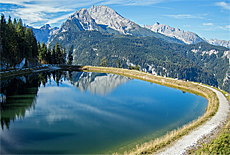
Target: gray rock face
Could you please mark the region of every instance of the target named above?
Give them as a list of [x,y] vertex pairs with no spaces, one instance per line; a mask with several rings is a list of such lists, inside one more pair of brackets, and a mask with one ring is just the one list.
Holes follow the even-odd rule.
[[211,40],[205,40],[210,44],[218,46],[223,46],[229,48],[230,48],[230,39],[229,41],[223,40],[213,39],[209,39]]
[[174,28],[167,25],[161,24],[157,22],[153,25],[144,25],[143,27],[151,30],[157,33],[160,33],[170,37],[174,37],[178,39],[183,41],[184,43],[189,44],[195,44],[201,42],[206,42],[213,45],[226,47],[229,48],[230,48],[230,39],[229,41],[223,40],[213,39],[207,40],[204,38],[199,37],[198,35],[192,32],[187,31],[187,32],[184,31],[177,28]]
[[122,34],[130,34],[127,32],[137,26],[135,23],[123,17],[116,12],[112,9],[106,6],[92,6],[91,8],[87,10],[88,9],[83,8],[78,11],[76,11],[73,15],[69,17],[67,21],[63,23],[58,32],[73,31],[78,31],[93,30],[105,32],[112,31],[117,31]]
[[133,28],[135,24],[135,23],[123,17],[117,13],[117,12],[110,8],[106,6],[92,6],[88,11],[91,16],[95,21],[97,24],[108,25],[108,27],[120,32],[120,33],[127,34],[128,34],[128,30]]
[[174,28],[167,25],[161,24],[157,22],[153,25],[144,25],[144,27],[149,29],[157,33],[160,33],[170,37],[174,37],[180,40],[181,40],[187,44],[195,44],[200,42],[205,41],[196,34],[192,32],[184,32],[184,31],[177,28]]

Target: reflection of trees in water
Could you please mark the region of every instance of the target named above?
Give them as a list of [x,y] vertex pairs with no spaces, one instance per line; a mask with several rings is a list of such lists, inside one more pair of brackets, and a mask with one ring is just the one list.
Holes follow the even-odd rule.
[[28,111],[35,108],[35,102],[38,90],[38,89],[42,84],[45,88],[45,86],[47,82],[51,82],[51,76],[57,84],[58,87],[64,77],[65,80],[67,72],[63,71],[54,71],[52,72],[45,72],[38,74],[34,74],[21,77],[14,78],[3,81],[1,81],[1,95],[5,96],[5,99],[3,103],[0,103],[1,105],[1,125],[2,129],[4,129],[4,125],[8,130],[9,128],[10,122],[15,120],[16,119],[22,119],[25,117],[26,111]]
[[72,72],[57,70],[57,71],[38,73],[40,74],[33,74],[21,77],[14,78],[7,80],[1,82],[1,95],[4,95],[6,98],[5,102],[1,104],[1,126],[3,130],[5,126],[8,130],[11,121],[18,119],[22,119],[25,117],[26,111],[28,111],[35,108],[36,98],[38,91],[38,87],[42,86],[45,87],[47,83],[51,83],[51,81],[55,81],[58,87],[66,78],[79,89],[82,90],[88,90],[93,93],[101,94],[105,94],[111,91],[116,87],[121,84],[127,82],[128,78],[116,75],[101,73],[92,73],[76,72]]

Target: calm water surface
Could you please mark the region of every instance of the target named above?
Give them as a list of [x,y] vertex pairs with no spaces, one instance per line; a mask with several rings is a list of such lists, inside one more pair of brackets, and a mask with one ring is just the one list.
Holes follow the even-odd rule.
[[197,118],[205,113],[208,102],[205,98],[178,90],[138,80],[111,74],[98,73],[66,72],[57,71],[52,73],[45,73],[27,76],[9,80],[2,81],[1,86],[2,105],[1,114],[1,154],[80,154],[120,152],[133,147],[137,144],[142,143],[163,135],[169,131],[177,128]]

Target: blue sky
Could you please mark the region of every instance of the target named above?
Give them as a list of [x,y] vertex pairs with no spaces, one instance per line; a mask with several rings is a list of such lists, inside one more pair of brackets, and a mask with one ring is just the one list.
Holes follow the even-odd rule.
[[50,24],[53,27],[60,27],[62,22],[63,22],[73,13],[81,8],[89,8],[93,5],[99,6],[100,5],[105,5],[113,9],[124,17],[131,20],[140,25],[152,25],[157,22],[171,26],[179,29],[196,33],[201,37],[205,37],[207,39],[211,39],[230,40],[230,0],[0,0],[0,12],[4,14],[7,20],[9,15],[13,18],[21,18],[27,25],[35,27],[40,27],[46,24]]

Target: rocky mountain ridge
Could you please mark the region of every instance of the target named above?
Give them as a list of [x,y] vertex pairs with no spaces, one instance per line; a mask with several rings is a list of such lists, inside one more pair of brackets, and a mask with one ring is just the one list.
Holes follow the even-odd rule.
[[187,44],[195,44],[200,42],[205,41],[196,34],[192,32],[186,32],[182,30],[181,30],[178,28],[174,28],[167,25],[161,24],[157,22],[153,25],[144,25],[144,27],[149,29],[157,33],[160,33],[170,37],[174,37],[181,40]]
[[206,40],[208,43],[213,45],[226,47],[229,48],[230,48],[230,39],[229,41],[223,40],[213,39],[209,39],[211,40]]
[[157,22],[155,24],[151,25],[144,25],[143,27],[151,30],[157,33],[160,33],[170,37],[174,37],[178,39],[183,41],[184,43],[189,44],[195,44],[201,42],[206,42],[213,45],[226,47],[229,48],[230,48],[230,39],[229,41],[214,39],[207,40],[204,38],[202,38],[195,33],[187,31],[181,30],[178,28],[174,28],[164,24],[161,24]]

